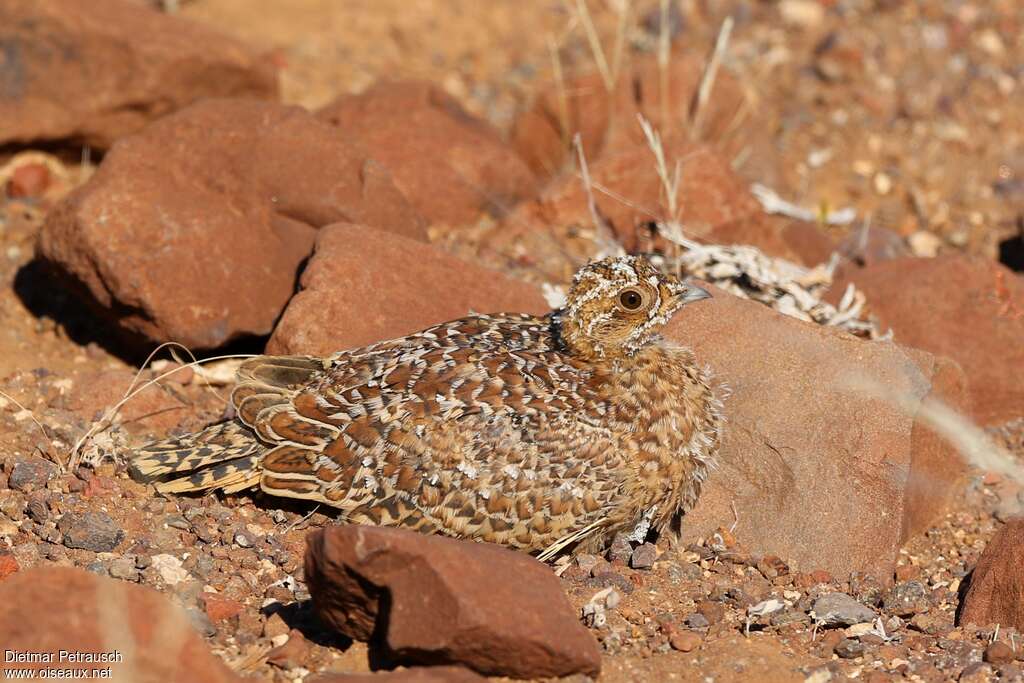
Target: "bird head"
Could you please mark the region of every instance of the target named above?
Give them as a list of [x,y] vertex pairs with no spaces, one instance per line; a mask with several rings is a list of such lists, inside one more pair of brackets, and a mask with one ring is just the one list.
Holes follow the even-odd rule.
[[563,310],[560,315],[561,335],[566,346],[574,353],[588,359],[612,359],[631,356],[656,338],[671,316],[683,306],[710,297],[706,290],[660,272],[646,258],[635,256],[608,257],[589,263],[576,273]]

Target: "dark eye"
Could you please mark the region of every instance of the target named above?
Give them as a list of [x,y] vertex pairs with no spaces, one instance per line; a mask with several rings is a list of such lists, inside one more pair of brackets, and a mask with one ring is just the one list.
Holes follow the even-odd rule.
[[619,298],[620,303],[626,310],[635,310],[640,308],[643,300],[641,294],[635,290],[630,289],[622,292]]

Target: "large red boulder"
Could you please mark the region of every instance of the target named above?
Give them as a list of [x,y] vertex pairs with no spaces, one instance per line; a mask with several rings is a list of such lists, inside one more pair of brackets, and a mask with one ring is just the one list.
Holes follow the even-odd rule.
[[[668,325],[666,338],[694,349],[697,356],[731,392],[724,405],[727,422],[717,471],[712,474],[695,509],[682,520],[685,537],[709,536],[718,527],[735,525],[734,534],[750,551],[790,558],[800,572],[823,568],[838,576],[861,570],[888,581],[902,543],[940,516],[961,484],[965,466],[954,449],[935,435],[917,416],[922,400],[932,395],[957,408],[966,401],[962,371],[953,363],[888,342],[867,342],[837,330],[789,318],[764,306],[716,291],[712,299],[683,309]],[[888,400],[885,391],[897,394],[909,404],[909,412]]]
[[317,613],[326,624],[354,639],[367,640],[397,663],[460,664],[484,674],[520,678],[547,678],[581,673],[596,677],[601,665],[597,643],[578,618],[551,569],[531,556],[489,544],[423,535],[407,530],[350,525],[314,531],[307,538],[305,574]]
[[[48,567],[22,571],[0,581],[0,641],[8,652],[51,654],[52,662],[4,662],[7,668],[15,667],[35,670],[39,676],[42,670],[93,669],[110,670],[95,677],[139,683],[238,683],[243,680],[232,673],[227,666],[210,652],[200,635],[192,628],[185,612],[155,590],[100,576],[80,569],[64,567]],[[60,651],[106,656],[110,661],[72,662],[59,660]]]
[[897,258],[873,263],[864,268],[847,270],[832,288],[833,296],[841,296],[848,282],[853,282],[866,296],[871,314],[878,319],[881,329],[892,328],[896,342],[953,359],[964,369],[971,391],[970,415],[983,426],[997,425],[1024,415],[1024,385],[1017,374],[1007,369],[1024,367],[1024,280],[1000,264],[980,257],[950,254],[936,258]]
[[277,98],[277,79],[272,65],[243,44],[202,25],[157,11],[143,2],[124,0],[5,0],[0,5],[0,43],[3,47],[0,63],[0,143],[77,138],[93,146],[107,148],[117,139],[140,130],[147,122],[205,97],[238,97]]
[[337,221],[353,221],[425,240],[422,222],[393,183],[387,170],[334,128],[299,108],[248,100],[207,100],[167,117],[115,145],[91,179],[60,203],[49,215],[40,235],[40,254],[58,270],[89,293],[87,299],[128,333],[152,342],[174,340],[195,348],[215,348],[241,336],[268,334],[294,291],[299,267],[311,252],[318,227]]
[[1024,518],[1014,518],[999,530],[986,547],[973,571],[959,616],[959,623],[985,626],[996,624],[1024,631]]
[[523,312],[540,314],[550,310],[538,287],[461,259],[434,246],[355,224],[335,224],[320,231],[315,252],[301,279],[301,291],[292,298],[267,347],[269,353],[324,355],[416,332],[435,324],[462,317],[472,313]]
[[436,86],[422,82],[379,83],[362,94],[342,96],[319,112],[320,118],[338,127],[345,136],[357,139],[373,158],[389,167],[395,183],[427,223],[455,226],[472,222],[485,213],[499,214],[536,191],[537,181],[532,171],[520,157],[502,141],[497,131],[486,122],[469,114],[450,96]]

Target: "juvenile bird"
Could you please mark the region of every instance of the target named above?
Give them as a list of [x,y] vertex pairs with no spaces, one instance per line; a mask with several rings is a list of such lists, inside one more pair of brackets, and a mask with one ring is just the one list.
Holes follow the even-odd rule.
[[645,258],[629,256],[594,261],[577,271],[564,307],[542,317],[520,314],[470,315],[411,335],[326,357],[262,356],[242,363],[231,399],[236,417],[191,435],[147,445],[130,462],[138,477],[155,479],[160,491],[179,492],[218,489],[231,493],[255,486],[272,495],[313,500],[341,509],[342,519],[355,523],[396,526],[495,543],[547,556],[567,546],[596,551],[617,531],[633,532],[639,541],[651,526],[661,532],[694,505],[718,447],[722,425],[721,408],[707,371],[698,365],[692,351],[665,342],[658,333],[681,306],[709,297],[706,291],[659,272]]

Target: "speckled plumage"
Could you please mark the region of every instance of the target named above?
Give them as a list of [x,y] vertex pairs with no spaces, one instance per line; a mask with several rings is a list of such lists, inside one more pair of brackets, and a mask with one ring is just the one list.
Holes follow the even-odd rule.
[[259,357],[242,364],[232,399],[237,417],[196,434],[146,446],[133,460],[133,469],[144,477],[165,479],[157,487],[166,491],[221,489],[230,492],[258,486],[273,495],[315,500],[340,509],[345,519],[356,523],[399,526],[502,544],[531,552],[571,544],[598,548],[612,532],[650,524],[660,531],[694,504],[718,446],[721,427],[720,403],[691,351],[666,344],[657,334],[678,307],[707,296],[704,291],[659,273],[643,258],[624,257],[593,262],[577,273],[564,308],[543,317],[515,314],[477,315],[444,323],[412,335],[327,357]]

